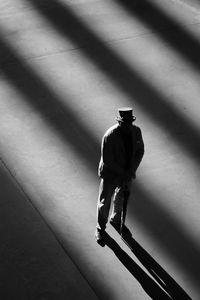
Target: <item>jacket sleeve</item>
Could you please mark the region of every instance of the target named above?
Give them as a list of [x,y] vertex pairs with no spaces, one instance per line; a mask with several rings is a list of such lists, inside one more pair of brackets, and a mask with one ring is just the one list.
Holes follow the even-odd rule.
[[114,157],[114,152],[113,141],[111,137],[109,136],[110,137],[104,136],[102,140],[101,152],[104,165],[111,171],[117,174],[118,175],[122,175],[124,171],[123,168],[122,168],[115,162]]
[[135,173],[139,166],[142,160],[144,153],[144,144],[142,135],[141,131],[139,127],[137,127],[136,138],[136,152],[134,156],[132,167],[133,174],[134,173]]

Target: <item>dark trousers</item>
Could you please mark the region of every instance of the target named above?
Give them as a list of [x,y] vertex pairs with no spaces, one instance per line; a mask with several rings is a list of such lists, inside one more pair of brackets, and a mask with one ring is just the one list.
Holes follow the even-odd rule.
[[113,207],[111,215],[111,218],[110,218],[113,222],[118,224],[121,223],[121,214],[123,209],[124,201],[124,191],[125,187],[126,189],[130,194],[131,182],[131,181],[125,182],[127,183],[120,184],[113,180],[113,181],[105,179],[101,179],[99,190],[98,202],[97,207],[97,229],[101,230],[105,230],[108,220],[111,203],[111,202],[113,198]]

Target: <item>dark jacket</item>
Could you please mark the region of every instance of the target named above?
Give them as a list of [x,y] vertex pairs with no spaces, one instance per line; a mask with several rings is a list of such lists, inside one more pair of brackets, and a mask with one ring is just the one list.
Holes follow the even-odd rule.
[[[123,177],[123,175],[126,169],[126,152],[122,136],[120,129],[119,124],[115,124],[107,130],[102,139],[101,152],[101,158],[99,163],[98,174],[101,178],[105,178],[114,179]],[[141,161],[144,154],[144,144],[141,131],[139,127],[133,125],[131,131],[133,145],[132,154],[132,158],[130,162],[130,168],[132,172],[133,177],[135,177],[135,173]]]

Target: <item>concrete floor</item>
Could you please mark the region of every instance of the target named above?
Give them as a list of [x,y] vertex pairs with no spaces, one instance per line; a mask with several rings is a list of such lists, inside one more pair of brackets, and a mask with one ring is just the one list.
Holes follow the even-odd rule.
[[[153,289],[154,284],[145,267],[108,224],[107,231],[115,246],[99,247],[94,240],[97,195],[99,181],[97,174],[101,138],[106,129],[114,123],[118,106],[133,106],[137,119],[136,123],[141,127],[145,143],[145,156],[134,183],[127,218],[127,224],[136,240],[182,288],[192,299],[198,300],[200,293],[199,279],[200,229],[199,179],[200,127],[199,109],[200,33],[200,2],[196,0],[145,0],[141,1],[117,0],[0,0],[0,145],[1,165],[0,176],[2,184],[0,204],[1,258],[0,299],[17,300],[85,299],[128,300],[162,299],[147,292]],[[148,276],[148,290],[144,285],[144,277]]]

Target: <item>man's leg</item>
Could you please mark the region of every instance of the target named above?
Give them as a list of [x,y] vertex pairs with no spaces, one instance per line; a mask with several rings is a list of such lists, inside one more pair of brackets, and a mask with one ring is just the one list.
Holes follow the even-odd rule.
[[108,219],[111,202],[111,199],[115,189],[115,185],[113,183],[103,179],[101,179],[99,190],[98,202],[97,207],[97,222],[96,231],[95,235],[97,242],[101,243],[103,238],[103,233],[106,227],[106,226]]
[[[121,222],[122,213],[125,213],[126,216],[126,212],[123,212],[124,206],[124,192],[126,188],[126,194],[130,194],[131,184],[131,182],[127,182],[126,184],[118,186],[115,190],[114,198],[113,203],[113,209],[110,221],[113,225],[113,223],[118,227],[120,228]],[[126,219],[122,220],[125,221],[125,220]]]
[[113,195],[115,188],[114,184],[113,183],[103,179],[101,179],[99,190],[98,202],[97,209],[97,228],[100,230],[105,230],[108,219],[109,212],[111,203],[111,199]]

